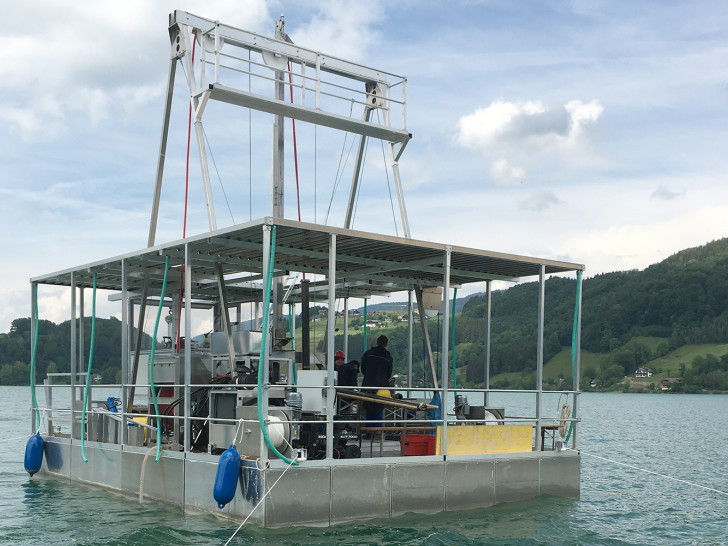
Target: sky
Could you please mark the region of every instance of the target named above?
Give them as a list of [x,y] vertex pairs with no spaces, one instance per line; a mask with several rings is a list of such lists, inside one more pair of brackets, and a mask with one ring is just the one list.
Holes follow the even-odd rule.
[[[728,3],[721,1],[620,0],[524,1],[503,0],[399,1],[258,0],[169,2],[81,0],[71,3],[29,0],[4,6],[5,29],[0,38],[0,217],[2,254],[0,332],[7,332],[13,319],[30,315],[30,278],[146,247],[169,60],[168,14],[176,8],[269,36],[283,13],[286,31],[296,44],[407,77],[407,129],[414,135],[399,161],[412,238],[586,264],[586,277],[610,271],[645,268],[683,249],[728,236]],[[216,104],[204,124],[213,160],[213,186],[218,228],[269,215],[270,117]],[[350,160],[351,136],[298,124],[302,220],[342,225],[351,174],[343,174],[337,185],[337,165]],[[188,105],[183,76],[175,91],[157,243],[182,238]],[[370,142],[353,228],[403,235],[379,146]],[[188,236],[208,230],[198,165],[191,162]],[[58,322],[68,318],[68,296],[55,288],[41,292],[40,317]],[[297,214],[291,145],[286,148],[286,218]],[[99,316],[118,313],[103,304]]]

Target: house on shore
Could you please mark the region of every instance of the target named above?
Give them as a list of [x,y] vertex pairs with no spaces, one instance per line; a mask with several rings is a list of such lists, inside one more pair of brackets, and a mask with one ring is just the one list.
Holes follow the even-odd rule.
[[661,381],[661,389],[664,391],[673,390],[675,385],[682,385],[682,380],[679,378],[666,378]]

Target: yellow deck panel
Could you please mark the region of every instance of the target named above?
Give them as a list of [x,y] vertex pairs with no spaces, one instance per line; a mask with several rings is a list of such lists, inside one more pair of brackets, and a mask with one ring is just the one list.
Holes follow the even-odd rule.
[[[515,424],[513,425],[468,425],[448,426],[447,433],[447,455],[466,454],[507,453],[532,452],[532,443],[533,427],[529,424]],[[442,427],[437,427],[436,454],[442,454]]]

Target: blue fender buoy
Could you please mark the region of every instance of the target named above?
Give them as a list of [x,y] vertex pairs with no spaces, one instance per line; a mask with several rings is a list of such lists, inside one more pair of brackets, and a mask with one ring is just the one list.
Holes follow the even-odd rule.
[[29,438],[26,445],[24,461],[25,470],[32,476],[39,471],[42,465],[44,448],[44,441],[39,432]]
[[222,453],[219,459],[213,494],[219,508],[221,509],[234,498],[241,466],[241,459],[234,444],[233,444]]

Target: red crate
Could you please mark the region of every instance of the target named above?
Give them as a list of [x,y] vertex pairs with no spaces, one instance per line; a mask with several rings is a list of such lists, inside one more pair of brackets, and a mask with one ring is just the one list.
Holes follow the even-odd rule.
[[407,456],[435,455],[436,445],[436,435],[415,433],[407,433],[405,436],[404,455]]

